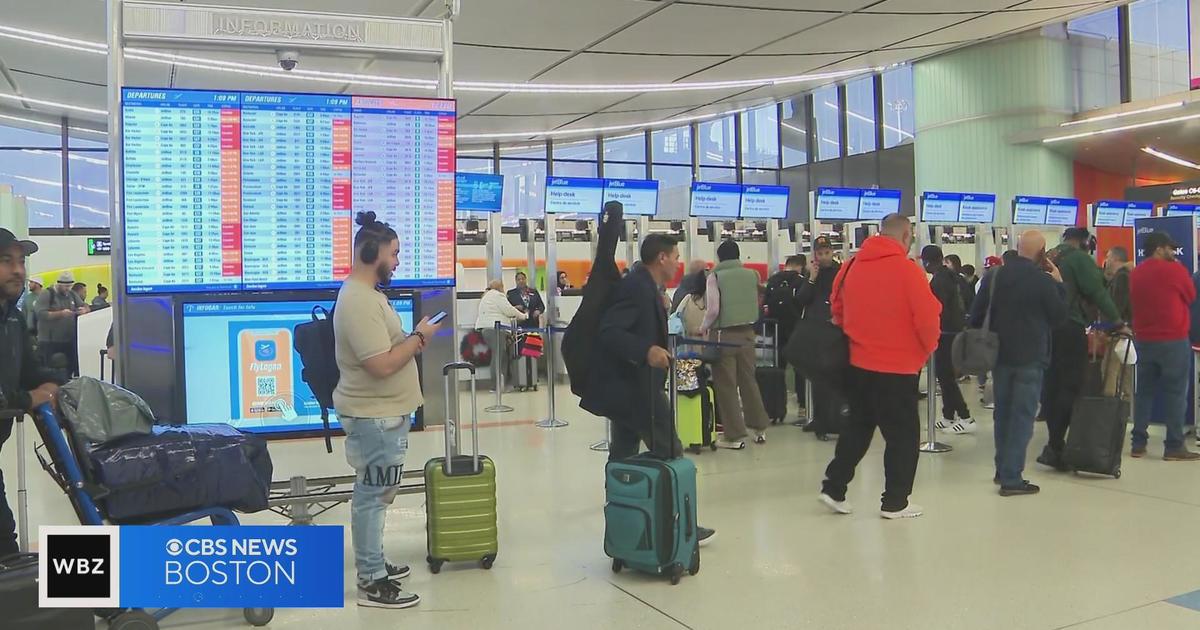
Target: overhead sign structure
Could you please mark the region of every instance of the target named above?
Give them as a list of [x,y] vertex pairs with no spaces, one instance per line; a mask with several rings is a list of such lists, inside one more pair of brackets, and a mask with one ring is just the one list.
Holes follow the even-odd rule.
[[[613,201],[620,202],[623,206],[623,212],[625,216],[654,216],[657,212],[659,189],[659,181],[653,180],[605,179],[603,203]],[[594,213],[599,213],[599,209]]]
[[502,211],[503,176],[491,174],[458,172],[455,177],[455,200],[456,210],[460,212],[480,212],[497,213]]
[[744,185],[742,194],[739,215],[745,219],[785,219],[787,216],[790,187],[786,186]]
[[1153,215],[1153,202],[1146,202],[1115,200],[1100,200],[1093,205],[1094,217],[1093,222],[1096,227],[1134,227],[1135,221],[1140,218],[1147,218]]
[[551,177],[546,180],[545,213],[550,214],[598,214],[603,205],[604,189],[604,180],[599,178],[555,177]]
[[691,201],[689,213],[691,217],[697,217],[719,219],[735,219],[739,217],[741,198],[743,187],[737,184],[694,182],[691,189]]

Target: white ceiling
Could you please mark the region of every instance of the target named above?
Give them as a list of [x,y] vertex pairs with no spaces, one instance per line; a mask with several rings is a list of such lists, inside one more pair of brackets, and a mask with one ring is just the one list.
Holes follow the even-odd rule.
[[[1119,0],[464,0],[455,25],[455,76],[461,80],[517,82],[589,83],[705,81],[749,79],[859,68],[913,60],[976,41],[1017,32],[1116,4]],[[460,133],[489,133],[605,126],[657,121],[679,115],[721,111],[790,96],[813,86],[797,84],[767,88],[643,94],[515,94],[459,93]],[[105,101],[103,57],[0,39],[0,92],[103,109]],[[299,81],[280,71],[277,79],[133,62],[128,63],[128,85],[377,93],[405,93],[397,89]],[[96,41],[104,39],[104,0],[0,0],[4,25]],[[425,2],[415,0],[179,0],[185,2],[340,12],[408,16]],[[433,65],[393,60],[304,55],[302,68],[435,79]],[[210,51],[191,54],[275,65],[273,54],[226,54]],[[434,0],[420,15],[437,18],[443,0]]]

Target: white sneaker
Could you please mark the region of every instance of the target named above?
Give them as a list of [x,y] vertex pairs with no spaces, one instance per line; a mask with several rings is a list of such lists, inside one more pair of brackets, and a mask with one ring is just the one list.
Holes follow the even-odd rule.
[[923,513],[923,508],[910,502],[905,509],[893,512],[880,510],[880,514],[882,518],[891,520],[913,518],[920,517]]
[[841,501],[837,501],[825,493],[821,493],[818,498],[819,501],[835,513],[844,515],[852,513],[852,506],[845,500]]
[[938,419],[935,424],[936,429],[940,431],[947,431],[954,423],[951,421],[943,419]]
[[993,402],[982,402],[981,404],[983,409],[992,410],[996,409],[995,408],[995,403]]
[[730,441],[723,439],[718,439],[715,444],[718,448],[734,450],[740,450],[745,448],[745,442],[742,440]]
[[755,433],[754,442],[758,444],[766,444],[766,430],[756,430]]
[[976,432],[978,427],[976,422],[972,419],[969,418],[960,420],[952,424],[947,430],[949,433],[962,435],[965,434],[972,434]]

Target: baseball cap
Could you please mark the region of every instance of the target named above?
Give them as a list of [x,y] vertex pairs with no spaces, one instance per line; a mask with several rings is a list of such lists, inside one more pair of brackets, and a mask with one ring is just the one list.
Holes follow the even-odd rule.
[[6,249],[14,244],[18,244],[21,248],[24,255],[29,256],[37,252],[39,249],[38,245],[32,241],[19,239],[9,230],[4,228],[0,228],[0,249]]
[[989,256],[985,258],[984,268],[986,269],[998,266],[1002,266],[1003,262],[1001,258],[996,256]]
[[1142,244],[1142,248],[1147,255],[1149,255],[1161,247],[1165,246],[1173,248],[1178,247],[1168,233],[1161,231],[1155,231],[1143,237]]
[[813,249],[833,249],[832,241],[829,237],[825,236],[820,236],[815,239]]
[[1085,227],[1072,227],[1065,230],[1062,237],[1063,241],[1070,240],[1077,240],[1088,241],[1090,238],[1090,233]]
[[63,271],[59,276],[57,280],[57,284],[69,285],[73,285],[75,281],[73,274],[69,271]]

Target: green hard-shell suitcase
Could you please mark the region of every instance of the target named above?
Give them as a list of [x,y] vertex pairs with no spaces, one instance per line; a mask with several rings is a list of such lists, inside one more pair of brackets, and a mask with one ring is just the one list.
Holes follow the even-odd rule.
[[425,477],[427,520],[427,561],[432,573],[438,574],[444,562],[477,561],[485,569],[490,569],[498,553],[496,474],[492,460],[479,454],[475,370],[473,365],[463,362],[445,364],[443,369],[447,401],[453,400],[450,394],[451,375],[462,369],[470,372],[472,421],[471,428],[473,455],[452,455],[452,443],[457,443],[458,419],[447,413],[445,432],[446,456],[430,459],[425,466]]

